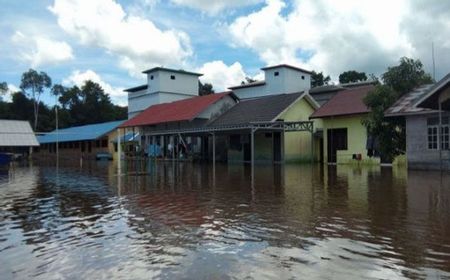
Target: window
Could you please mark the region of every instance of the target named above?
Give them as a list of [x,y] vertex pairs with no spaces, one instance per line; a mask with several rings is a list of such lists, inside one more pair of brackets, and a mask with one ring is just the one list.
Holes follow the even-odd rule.
[[153,80],[154,78],[154,76],[152,74],[150,77],[150,80]]
[[274,71],[274,76],[279,76],[279,72],[277,70],[275,73]]
[[[439,118],[427,118],[427,133],[428,149],[434,150],[438,150],[438,140],[439,122]],[[449,117],[442,117],[441,136],[441,142],[440,140],[442,150],[450,150],[450,136]]]
[[170,76],[171,80],[175,80],[175,75],[172,75]]
[[108,140],[104,139],[101,141],[101,145],[103,148],[108,147]]
[[303,76],[302,74],[301,79],[304,80],[305,78],[304,74]]

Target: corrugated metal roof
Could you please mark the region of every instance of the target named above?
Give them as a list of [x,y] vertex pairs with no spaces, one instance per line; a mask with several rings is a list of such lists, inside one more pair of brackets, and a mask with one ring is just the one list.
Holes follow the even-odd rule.
[[385,116],[395,116],[410,115],[428,113],[437,112],[431,109],[421,108],[416,106],[416,102],[426,95],[429,91],[434,85],[432,84],[428,84],[419,87],[410,92],[405,94],[401,97],[389,108],[385,112]]
[[164,103],[151,106],[145,110],[121,125],[123,127],[140,126],[179,121],[188,121],[195,118],[209,106],[226,96],[232,94],[231,92],[225,92],[223,93],[219,93],[202,96],[194,97],[178,101],[168,103]]
[[121,121],[116,121],[101,123],[87,125],[67,128],[58,130],[58,134],[55,130],[53,131],[41,136],[38,136],[38,140],[40,144],[60,142],[80,141],[87,140],[93,140],[98,138],[110,132],[115,129],[124,122],[123,120]]
[[241,101],[208,125],[211,126],[218,126],[229,125],[246,124],[252,122],[266,122],[271,121],[275,118],[297,99],[305,93],[301,92],[299,93],[274,95],[243,100]]
[[326,103],[312,114],[310,118],[320,118],[327,117],[348,115],[366,113],[370,111],[368,107],[364,104],[363,99],[369,92],[375,88],[372,84],[368,86],[366,86],[348,89],[339,92],[334,96]]
[[13,146],[17,147],[18,146],[39,146],[39,144],[30,125],[28,121],[12,120],[0,120],[0,146],[8,146],[12,147]]

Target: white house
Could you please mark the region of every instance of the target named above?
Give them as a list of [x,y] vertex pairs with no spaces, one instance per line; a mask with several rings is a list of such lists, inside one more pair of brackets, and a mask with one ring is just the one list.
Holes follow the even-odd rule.
[[254,82],[247,84],[229,87],[238,98],[242,99],[271,95],[299,92],[309,90],[311,86],[311,76],[312,72],[286,64],[277,65],[260,68],[264,71],[265,79],[261,81]]
[[147,75],[147,84],[131,88],[125,90],[128,94],[128,117],[129,119],[135,116],[152,105],[170,102],[198,96],[199,88],[199,81],[198,79],[202,74],[191,72],[160,67],[156,67],[142,72]]

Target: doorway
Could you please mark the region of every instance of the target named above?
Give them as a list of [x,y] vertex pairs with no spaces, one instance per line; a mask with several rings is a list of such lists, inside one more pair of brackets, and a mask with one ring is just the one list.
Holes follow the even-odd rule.
[[282,160],[282,151],[281,147],[282,143],[281,138],[281,133],[279,132],[274,132],[273,135],[273,161],[276,162],[281,162]]
[[340,150],[347,150],[347,128],[339,128],[337,129],[327,129],[327,147],[328,159],[328,163],[336,163],[337,159],[337,151]]

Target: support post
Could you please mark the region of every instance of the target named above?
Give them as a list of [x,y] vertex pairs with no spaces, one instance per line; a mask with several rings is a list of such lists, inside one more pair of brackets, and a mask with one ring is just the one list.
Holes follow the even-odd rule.
[[118,162],[118,174],[120,177],[121,173],[121,141],[120,128],[117,129],[118,140],[117,142],[118,154],[117,158]]
[[441,172],[443,170],[442,161],[442,123],[442,107],[440,99],[438,99],[439,120],[438,133],[438,144],[439,154],[440,168]]
[[253,169],[254,163],[254,135],[255,131],[252,127],[251,132],[251,163]]
[[216,144],[215,137],[215,133],[212,133],[213,145],[212,153],[213,157],[213,162],[215,165],[216,159]]
[[311,132],[310,130],[311,134],[311,163],[314,163],[315,160],[314,155],[314,147],[315,149],[314,140],[314,128],[312,123],[311,126]]

